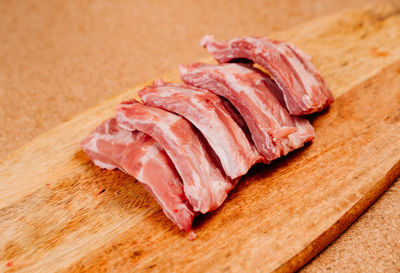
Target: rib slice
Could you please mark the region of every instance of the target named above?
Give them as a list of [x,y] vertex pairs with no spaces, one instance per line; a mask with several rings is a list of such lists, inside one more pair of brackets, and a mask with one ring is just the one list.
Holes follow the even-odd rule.
[[188,65],[180,65],[180,71],[181,79],[187,84],[206,89],[229,100],[233,104],[243,117],[250,131],[255,144],[259,152],[264,156],[267,161],[271,161],[289,152],[302,146],[307,142],[313,140],[315,136],[314,130],[308,120],[302,117],[291,116],[285,108],[274,95],[278,88],[273,81],[260,71],[249,66],[231,63],[218,65],[211,65],[196,63]]
[[165,83],[161,81],[156,81],[153,86],[149,86],[139,91],[139,95],[144,104],[156,107],[179,114],[191,122],[204,136],[219,159],[225,172],[230,178],[234,179],[246,174],[252,165],[263,160],[263,158],[258,152],[254,144],[249,141],[243,131],[231,116],[222,101],[220,97],[206,90],[179,84]]
[[167,217],[177,225],[182,230],[189,231],[193,221],[194,213],[183,191],[183,184],[172,162],[162,147],[151,137],[141,132],[125,130],[118,126],[115,118],[111,118],[100,125],[80,143],[83,150],[96,165],[102,168],[111,170],[117,168],[131,175],[141,182],[145,189],[155,198],[162,208]]
[[311,62],[311,58],[299,49],[286,42],[282,42],[264,38],[254,38],[250,37],[242,38],[236,38],[226,42],[216,42],[213,36],[207,35],[202,38],[200,44],[208,50],[219,63],[225,63],[237,58],[246,58],[261,66],[267,70],[281,90],[287,108],[292,115],[304,115],[320,111],[332,103],[334,99],[332,94],[322,77],[320,76]]
[[128,130],[139,130],[153,137],[165,150],[174,164],[184,183],[184,191],[194,211],[198,211],[204,213],[218,208],[226,198],[228,192],[234,187],[235,182],[226,177],[213,156],[206,142],[191,124],[187,120],[182,117],[159,108],[141,104],[138,101],[132,100],[130,101],[121,103],[117,110],[117,121],[120,126]]

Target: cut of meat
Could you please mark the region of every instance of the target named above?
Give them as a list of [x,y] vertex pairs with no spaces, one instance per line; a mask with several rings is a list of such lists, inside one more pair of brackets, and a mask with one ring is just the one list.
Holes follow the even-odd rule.
[[265,38],[252,38],[250,37],[233,39],[227,42],[216,42],[213,36],[207,35],[200,42],[215,58],[220,63],[225,63],[237,58],[246,58],[258,64],[267,70],[272,76],[278,86],[280,87],[286,106],[291,114],[296,115],[303,115],[313,113],[321,110],[329,105],[334,99],[332,94],[322,77],[320,76],[311,62],[311,58],[299,49],[286,42],[281,42]]
[[162,109],[142,104],[134,100],[123,103],[117,109],[117,121],[120,126],[128,130],[139,130],[153,137],[165,150],[173,162],[184,183],[184,192],[188,199],[194,210],[203,213],[214,210],[220,206],[225,199],[228,193],[234,186],[237,180],[232,180],[226,177],[215,158],[211,153],[212,151],[205,140],[201,138],[201,135],[187,120],[180,116],[169,112]]
[[[108,170],[119,169],[136,178],[157,201],[168,218],[182,230],[190,231],[195,214],[216,210],[224,201],[241,177],[257,162],[267,163],[301,147],[315,138],[314,129],[306,118],[298,116],[320,111],[333,102],[334,98],[328,87],[311,62],[311,58],[299,49],[288,43],[264,38],[238,38],[225,42],[218,42],[211,36],[205,35],[200,44],[207,49],[220,64],[212,65],[198,63],[180,66],[180,73],[184,84],[165,83],[160,79],[138,92],[143,104],[136,100],[122,102],[116,109],[116,117],[106,120],[79,144],[95,165]],[[196,238],[195,232],[189,232],[188,239],[192,240]],[[253,63],[262,66],[261,70],[254,68]]]
[[131,175],[141,182],[147,191],[152,194],[162,208],[165,214],[182,230],[189,231],[193,221],[194,213],[183,191],[183,184],[172,162],[162,147],[151,137],[141,132],[135,131],[134,132],[123,129],[117,125],[115,118],[112,118],[104,122],[80,143],[83,150],[95,164],[102,168],[111,170],[117,168]]
[[220,97],[206,90],[180,84],[164,83],[161,81],[156,81],[153,86],[149,86],[139,91],[139,95],[144,104],[164,109],[179,114],[191,122],[204,136],[218,157],[225,172],[230,178],[234,179],[246,174],[251,166],[258,162],[262,162],[263,158],[256,149],[253,143],[250,143],[243,131],[234,120],[225,106]]
[[180,70],[181,78],[186,83],[198,87],[206,89],[229,100],[236,108],[245,120],[258,151],[264,156],[267,161],[271,161],[287,153],[304,145],[304,143],[313,140],[315,136],[313,128],[307,119],[300,117],[291,116],[285,108],[274,95],[278,88],[272,80],[260,71],[249,66],[237,64],[233,64],[210,65],[197,63],[189,65],[181,65]]

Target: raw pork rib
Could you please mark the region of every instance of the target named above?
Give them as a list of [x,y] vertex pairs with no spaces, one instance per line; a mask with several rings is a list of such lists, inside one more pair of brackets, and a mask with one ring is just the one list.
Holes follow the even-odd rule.
[[291,116],[274,95],[278,88],[264,73],[248,66],[237,64],[231,64],[211,65],[196,63],[198,64],[184,65],[180,65],[180,72],[182,80],[186,83],[194,86],[206,89],[229,100],[233,104],[243,117],[246,122],[258,151],[264,156],[267,161],[271,161],[287,153],[304,145],[304,143],[313,140],[315,136],[313,128],[307,119],[300,117]]
[[151,137],[141,132],[136,131],[132,132],[121,128],[117,125],[115,118],[113,118],[104,122],[82,141],[80,145],[84,151],[95,164],[102,168],[112,170],[118,168],[131,175],[141,182],[147,191],[151,193],[160,205],[167,216],[182,230],[189,231],[193,222],[194,213],[183,191],[183,184],[170,159],[161,146]]
[[252,165],[263,160],[263,158],[257,151],[254,144],[250,143],[243,131],[233,119],[228,111],[225,107],[220,97],[206,90],[179,84],[165,83],[161,81],[156,81],[153,86],[149,86],[138,92],[144,104],[164,109],[178,114],[189,120],[204,136],[218,157],[225,172],[230,178],[234,179],[246,174]]
[[319,111],[328,106],[334,99],[332,94],[322,77],[317,72],[315,68],[311,62],[311,58],[302,51],[290,44],[285,42],[281,42],[265,38],[239,38],[233,39],[227,42],[216,42],[213,36],[207,35],[202,38],[200,43],[204,47],[212,54],[219,63],[225,63],[237,58],[246,58],[260,65],[268,71],[282,91],[286,106],[291,114],[296,115],[304,115]]
[[225,199],[228,193],[234,186],[236,181],[233,181],[227,178],[212,155],[210,149],[200,135],[187,120],[182,117],[159,108],[144,105],[134,100],[123,103],[117,109],[117,121],[120,126],[128,130],[139,130],[153,137],[165,150],[173,162],[184,183],[184,192],[188,199],[194,210],[203,213],[217,209]]

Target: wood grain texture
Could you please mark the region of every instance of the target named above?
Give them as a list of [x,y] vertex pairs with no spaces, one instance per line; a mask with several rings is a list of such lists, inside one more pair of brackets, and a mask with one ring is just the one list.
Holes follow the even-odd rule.
[[[181,271],[201,272],[223,270],[235,272],[246,270],[263,271],[292,271],[300,267],[337,236],[399,175],[400,143],[400,64],[400,15],[392,10],[343,12],[301,25],[292,30],[270,36],[289,40],[312,55],[315,63],[331,87],[337,99],[330,109],[311,118],[317,134],[317,140],[312,144],[268,165],[255,166],[242,180],[223,206],[215,212],[196,218],[194,228],[199,238],[191,242],[168,221],[152,198],[131,178],[119,172],[103,171],[93,166],[77,145],[78,141],[104,119],[111,115],[116,104],[122,99],[135,96],[138,87],[87,111],[36,139],[8,157],[0,166],[0,250],[0,261],[5,271],[100,271],[104,270]],[[170,80],[177,80],[177,73],[163,77]]]

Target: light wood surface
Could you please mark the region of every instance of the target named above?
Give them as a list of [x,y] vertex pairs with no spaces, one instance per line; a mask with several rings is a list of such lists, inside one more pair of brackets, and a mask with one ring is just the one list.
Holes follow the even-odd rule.
[[[200,271],[224,270],[238,272],[248,269],[263,271],[291,271],[300,267],[337,236],[399,175],[400,143],[398,136],[400,132],[400,64],[400,15],[389,10],[339,13],[301,25],[290,31],[278,33],[271,37],[289,40],[313,56],[316,65],[331,87],[337,99],[329,110],[312,118],[318,139],[312,144],[268,166],[264,165],[257,166],[242,180],[224,205],[214,213],[199,217],[194,228],[199,238],[191,242],[167,220],[151,197],[134,180],[119,172],[103,171],[93,166],[76,144],[101,121],[111,115],[116,104],[122,99],[135,96],[137,87],[82,114],[41,136],[9,156],[0,166],[0,248],[5,252],[0,257],[4,270],[40,271],[77,270],[99,271],[104,269],[119,270],[137,269],[153,271],[173,270]],[[163,78],[177,81],[176,72]]]

